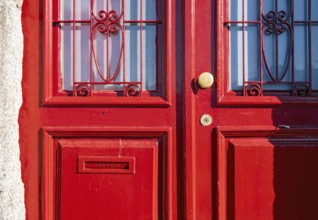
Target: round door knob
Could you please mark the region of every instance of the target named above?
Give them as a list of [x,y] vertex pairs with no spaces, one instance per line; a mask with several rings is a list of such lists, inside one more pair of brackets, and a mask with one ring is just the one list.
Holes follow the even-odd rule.
[[212,74],[208,72],[204,72],[200,74],[197,81],[199,86],[203,89],[208,88],[212,86],[214,82],[214,78]]

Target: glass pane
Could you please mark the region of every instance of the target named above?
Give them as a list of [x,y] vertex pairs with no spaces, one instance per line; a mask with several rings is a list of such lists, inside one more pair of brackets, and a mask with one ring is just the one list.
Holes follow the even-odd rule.
[[143,51],[142,53],[142,57],[144,61],[142,64],[143,68],[143,78],[146,83],[143,88],[147,90],[156,90],[156,37],[156,26],[152,25],[144,25],[142,29],[143,34],[142,32],[143,43],[142,47]]
[[307,10],[308,6],[307,4],[307,0],[294,0],[294,7],[298,10],[294,10],[294,19],[297,20],[307,20]]
[[63,20],[71,20],[73,17],[73,1],[65,0],[61,0],[60,6],[61,4],[60,19]]
[[72,39],[73,33],[73,29],[71,25],[66,24],[61,26],[61,60],[65,61],[61,63],[61,72],[63,76],[63,88],[66,90],[72,90],[72,85],[73,77],[72,72],[73,74],[73,64],[72,66],[73,60],[73,53],[72,55],[73,48]]
[[139,20],[140,18],[140,11],[139,0],[126,0],[125,3],[125,19],[128,20]]
[[258,1],[242,0],[232,0],[229,2],[230,6],[230,15],[229,13],[230,20],[234,20],[241,21],[243,20],[243,14],[244,16],[244,20],[258,20],[259,18],[259,3]]
[[302,26],[295,26],[295,32],[294,34],[295,42],[297,42],[294,46],[294,50],[295,50],[294,54],[295,58],[296,61],[294,65],[295,67],[295,79],[301,81],[305,81],[307,78],[307,74],[309,70],[308,67],[308,56],[307,37],[308,35],[307,28],[308,27],[300,25]]
[[125,19],[128,20],[140,20],[142,17],[142,20],[156,20],[156,17],[159,16],[157,12],[158,11],[157,6],[157,1],[153,0],[125,0]]
[[[311,13],[310,16],[311,16],[311,20],[316,21],[318,21],[318,15],[317,11],[318,5],[318,1],[316,0],[313,0],[309,1],[310,6],[307,6],[307,9],[308,7]],[[310,13],[306,13],[306,10],[304,14],[308,14]],[[301,0],[297,0],[299,1]]]
[[318,86],[317,66],[318,52],[315,48],[317,48],[318,26],[318,18],[312,10],[313,6],[317,4],[317,1],[309,0],[297,0],[293,1],[285,0],[267,0],[259,1],[237,0],[230,0],[229,19],[225,24],[229,31],[229,75],[230,77],[229,90],[241,91],[243,95],[264,95],[271,94],[266,91],[288,91],[283,94],[298,96],[310,96]]
[[[238,90],[242,88],[244,79],[243,78],[244,76],[247,81],[256,81],[260,80],[258,72],[259,72],[259,47],[255,46],[259,44],[259,28],[254,25],[244,26],[244,38],[243,35],[243,29],[242,25],[239,25],[231,27],[230,44],[230,83],[231,81],[230,88],[232,90]],[[243,50],[243,38],[244,40],[244,48]]]
[[160,65],[161,49],[161,25],[159,9],[161,7],[158,0],[124,0],[118,1],[108,0],[104,1],[90,0],[61,0],[60,5],[60,19],[54,26],[59,27],[60,39],[61,44],[59,57],[62,85],[62,89],[76,96],[89,95],[99,92],[110,92],[119,96],[142,95],[142,91],[155,92],[161,91],[158,87],[161,69]]
[[140,69],[140,63],[141,59],[140,54],[140,44],[139,46],[140,39],[140,35],[139,30],[140,32],[140,27],[137,25],[128,25],[126,26],[125,35],[125,44],[127,45],[131,45],[130,47],[126,47],[125,52],[125,66],[127,70],[127,81],[139,81],[140,79],[140,73],[139,75]]

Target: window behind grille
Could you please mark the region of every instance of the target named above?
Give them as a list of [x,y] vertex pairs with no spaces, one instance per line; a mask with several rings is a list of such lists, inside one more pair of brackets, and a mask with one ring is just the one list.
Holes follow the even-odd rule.
[[270,95],[274,93],[290,96],[313,96],[314,91],[318,89],[318,15],[314,12],[318,5],[318,1],[313,0],[229,0],[229,7],[228,20],[225,24],[229,31],[229,76],[230,80],[228,89],[243,95],[248,96]]
[[157,0],[108,0],[104,1],[94,0],[60,0],[55,7],[56,11],[54,17],[53,25],[59,29],[54,32],[55,39],[58,43],[54,45],[55,49],[55,56],[58,57],[55,68],[59,76],[59,84],[60,92],[73,96],[87,96],[100,95],[123,96],[141,96],[158,95],[161,91],[161,78],[162,74],[161,59],[162,54],[161,49],[161,35],[162,31],[161,22],[161,3]]

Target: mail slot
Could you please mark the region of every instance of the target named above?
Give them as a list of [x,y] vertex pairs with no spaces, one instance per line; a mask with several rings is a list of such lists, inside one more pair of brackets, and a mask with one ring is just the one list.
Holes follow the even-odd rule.
[[135,158],[133,157],[111,157],[89,156],[79,156],[78,159],[78,172],[81,173],[108,173],[112,174],[116,173],[127,174],[134,174],[135,172]]

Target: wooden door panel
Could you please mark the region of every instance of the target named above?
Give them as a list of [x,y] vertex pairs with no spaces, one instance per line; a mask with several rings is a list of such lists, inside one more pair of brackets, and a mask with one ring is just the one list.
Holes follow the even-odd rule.
[[316,129],[308,129],[306,133],[303,129],[299,130],[279,131],[277,129],[263,128],[262,130],[251,127],[245,131],[233,130],[229,127],[218,132],[218,158],[219,200],[220,204],[219,209],[219,219],[310,219],[317,218],[318,214],[315,205],[317,203],[318,191],[316,186],[318,182],[318,176],[316,171],[318,167],[318,138]]
[[158,219],[171,218],[172,214],[170,199],[173,188],[169,179],[173,173],[172,167],[171,128],[133,128],[129,127],[125,129],[121,128],[57,127],[44,127],[43,132],[43,146],[40,150],[43,156],[42,165],[41,193],[43,197],[42,208],[44,219],[89,219],[105,219],[105,215],[111,219],[134,219],[138,218],[149,219]]
[[[144,140],[138,139],[133,139],[114,138],[108,139],[92,139],[76,140],[72,139],[66,140],[62,140],[58,142],[59,153],[57,159],[59,161],[57,175],[59,175],[57,194],[59,208],[59,219],[105,219],[105,217],[112,219],[134,219],[138,218],[147,219],[160,219],[163,213],[162,206],[162,196],[163,196],[161,171],[163,160],[159,155],[159,145],[157,139],[148,139]],[[159,190],[159,182],[162,189]]]

